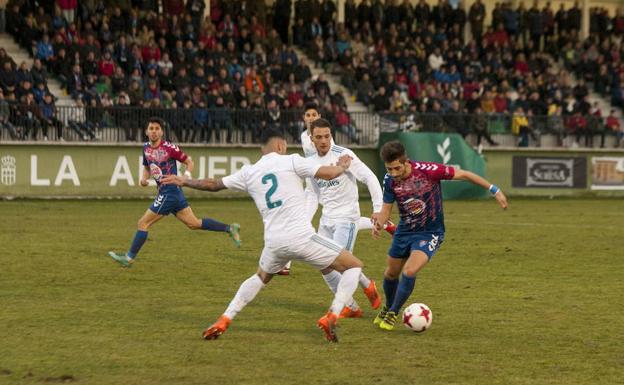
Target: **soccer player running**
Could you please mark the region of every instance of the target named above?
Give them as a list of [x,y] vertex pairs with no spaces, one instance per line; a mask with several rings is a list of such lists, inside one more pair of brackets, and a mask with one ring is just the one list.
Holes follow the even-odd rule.
[[[320,118],[321,114],[317,104],[313,102],[307,102],[304,107],[303,121],[305,129],[301,134],[301,141],[302,147],[305,157],[311,157],[316,155],[317,151],[316,147],[311,138],[312,132],[311,127],[311,123]],[[306,180],[306,187],[305,191],[306,197],[306,202],[305,207],[311,221],[312,220],[318,208],[318,196],[311,186],[315,183],[310,180]],[[373,228],[371,218],[365,217],[360,217],[358,221],[358,230],[369,230]],[[385,231],[392,235],[397,227],[389,220],[384,226]],[[285,275],[289,275],[290,271],[290,263],[278,274]],[[331,145],[335,145],[334,141],[332,136],[331,141]]]
[[[382,206],[382,191],[376,176],[351,150],[333,144],[330,124],[327,120],[320,118],[310,123],[311,139],[316,150],[309,158],[322,165],[331,165],[336,164],[341,156],[347,155],[352,159],[349,171],[329,181],[318,178],[312,179],[311,186],[323,208],[318,230],[319,235],[332,239],[344,248],[352,253],[356,239],[360,217],[359,197],[357,181],[363,182],[367,185],[373,204],[373,213],[379,213]],[[376,287],[375,282],[367,277],[362,273],[359,278],[359,283],[374,309],[378,308],[381,303]],[[336,293],[342,275],[337,271],[330,268],[321,270],[324,279],[331,290]],[[351,298],[338,318],[358,318],[362,316],[362,311],[356,301]]]
[[154,201],[149,208],[139,220],[138,227],[129,250],[121,255],[109,250],[109,256],[124,267],[131,267],[139,251],[147,239],[149,228],[155,223],[165,216],[172,213],[192,230],[200,229],[227,233],[233,240],[236,246],[240,248],[239,224],[234,223],[230,225],[222,223],[210,218],[199,219],[194,214],[187,201],[181,188],[174,185],[162,185],[162,176],[171,175],[177,175],[177,160],[185,165],[184,179],[191,179],[191,175],[194,165],[190,157],[177,146],[170,142],[163,139],[166,122],[159,117],[149,119],[146,132],[149,141],[143,145],[143,172],[140,182],[140,186],[148,186],[148,180],[150,176],[157,182],[158,193]]
[[335,328],[339,315],[356,290],[363,263],[350,252],[329,238],[316,234],[308,217],[300,214],[305,201],[302,178],[315,178],[331,180],[339,176],[347,170],[351,162],[349,156],[341,156],[336,166],[323,166],[312,160],[304,158],[297,154],[286,155],[287,143],[282,133],[267,129],[262,138],[262,151],[263,155],[259,161],[252,165],[247,165],[237,172],[222,179],[193,180],[172,175],[163,178],[163,183],[189,187],[201,190],[218,191],[226,188],[248,192],[254,201],[262,217],[264,225],[264,248],[261,255],[257,272],[243,282],[235,296],[225,311],[216,322],[204,331],[203,338],[210,340],[217,338],[226,331],[232,320],[283,267],[293,258],[300,260],[320,270],[331,268],[342,274],[334,299],[328,312],[318,320],[317,326],[323,330],[326,338],[330,342],[338,342]]
[[443,242],[445,230],[443,214],[441,180],[465,180],[489,190],[502,208],[507,209],[507,199],[500,189],[474,173],[437,163],[412,161],[407,158],[404,146],[398,140],[383,144],[380,154],[387,171],[384,180],[383,206],[380,213],[373,214],[374,227],[373,232],[374,236],[378,236],[382,226],[390,216],[393,204],[396,200],[399,211],[400,220],[389,250],[383,285],[386,298],[386,303],[373,321],[382,329],[392,330],[397,320],[399,312],[413,291],[417,274],[430,260]]

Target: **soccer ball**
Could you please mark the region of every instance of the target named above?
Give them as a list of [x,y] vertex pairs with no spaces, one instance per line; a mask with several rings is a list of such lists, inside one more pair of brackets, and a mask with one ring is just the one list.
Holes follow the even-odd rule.
[[403,312],[403,318],[402,316],[403,323],[407,328],[413,331],[418,333],[423,332],[431,326],[433,315],[431,311],[428,306],[422,303],[413,303],[406,308]]

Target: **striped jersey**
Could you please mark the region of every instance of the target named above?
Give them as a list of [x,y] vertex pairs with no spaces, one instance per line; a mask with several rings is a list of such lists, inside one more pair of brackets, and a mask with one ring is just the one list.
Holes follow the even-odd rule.
[[454,178],[455,168],[443,164],[428,162],[416,162],[410,160],[411,174],[405,180],[396,180],[387,173],[384,178],[384,186],[383,199],[384,203],[392,203],[396,201],[399,210],[400,220],[397,232],[445,232],[442,201],[441,180]]
[[149,142],[144,143],[143,148],[143,165],[149,169],[151,177],[156,181],[159,192],[172,191],[180,188],[175,185],[170,185],[162,186],[160,180],[162,176],[171,175],[177,175],[177,166],[176,161],[184,162],[189,157],[178,146],[168,141],[163,141],[155,148],[151,147]]

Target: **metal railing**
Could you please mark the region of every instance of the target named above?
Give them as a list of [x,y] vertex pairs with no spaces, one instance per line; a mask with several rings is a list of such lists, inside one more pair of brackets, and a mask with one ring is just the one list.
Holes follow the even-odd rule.
[[[165,108],[115,107],[83,107],[59,106],[55,108],[51,119],[46,118],[42,106],[10,104],[0,100],[0,140],[100,141],[109,143],[132,142],[141,142],[145,140],[144,131],[148,118],[158,116],[168,122],[167,135],[170,140],[181,143],[248,144],[258,143],[262,131],[270,127],[282,131],[292,143],[299,143],[301,133],[304,129],[301,110],[236,109],[194,108],[169,109]],[[331,112],[321,114],[332,123],[334,137],[339,144],[375,147],[381,132],[407,131],[412,132],[454,132],[466,136],[471,134],[484,136],[498,134],[516,134],[520,140],[544,134],[554,135],[561,139],[568,135],[577,137],[609,134],[602,119],[592,116],[584,116],[581,122],[577,116],[527,116],[528,125],[518,127],[513,114],[409,113],[389,113],[355,112],[337,115]]]

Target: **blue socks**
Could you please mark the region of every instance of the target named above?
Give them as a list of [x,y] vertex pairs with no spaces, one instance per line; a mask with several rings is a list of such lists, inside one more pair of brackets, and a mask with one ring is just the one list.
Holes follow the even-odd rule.
[[225,232],[229,232],[230,230],[230,226],[226,224],[222,223],[210,218],[203,218],[202,220],[202,224],[201,228],[204,230],[214,231]]
[[[137,230],[127,255],[130,259],[134,259],[147,239],[148,233],[147,231]],[[202,221],[202,229],[207,230],[213,231],[228,232],[230,231],[230,226],[226,224],[219,222],[209,218],[203,218]]]
[[386,300],[386,307],[389,309],[392,305],[394,301],[395,296],[399,282],[399,280],[390,280],[384,277],[383,284],[383,289],[385,294]]
[[403,273],[392,305],[388,310],[393,312],[398,313],[413,291],[415,285],[416,277],[408,277],[405,275]]
[[132,259],[134,259],[147,239],[148,233],[147,231],[137,230],[137,232],[136,232],[129,251],[127,252],[127,256]]

